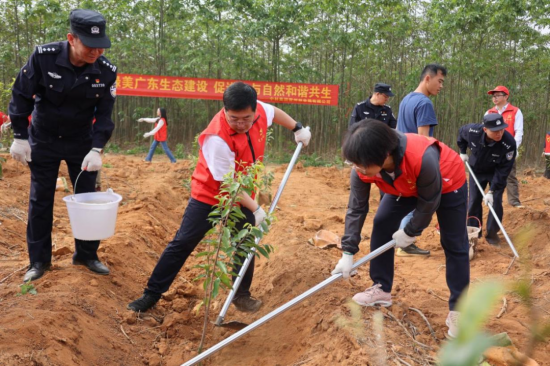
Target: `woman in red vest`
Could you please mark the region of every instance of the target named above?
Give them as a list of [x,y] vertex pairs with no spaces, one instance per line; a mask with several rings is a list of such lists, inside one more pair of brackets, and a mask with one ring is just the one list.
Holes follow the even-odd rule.
[[550,131],[548,131],[545,136],[544,148],[542,156],[543,157],[545,158],[545,168],[544,177],[548,179],[550,179]]
[[169,158],[172,163],[176,163],[176,160],[168,146],[166,141],[167,139],[167,121],[166,112],[165,108],[158,108],[157,111],[158,118],[142,118],[138,119],[138,122],[142,122],[155,123],[155,128],[149,132],[145,133],[143,136],[145,139],[151,136],[155,136],[152,143],[148,154],[144,161],[151,162],[153,156],[156,148],[158,145],[160,143],[164,151]]
[[[216,197],[220,191],[220,186],[224,176],[232,171],[239,171],[263,159],[268,129],[274,122],[294,132],[296,142],[307,146],[311,137],[311,133],[282,110],[257,100],[257,93],[253,87],[242,82],[237,82],[230,85],[223,94],[224,108],[217,113],[199,137],[199,159],[192,176],[191,197],[186,208],[181,225],[174,238],[168,245],[162,254],[149,280],[142,296],[128,305],[128,309],[138,312],[143,312],[154,306],[163,293],[167,291],[188,257],[212,227],[211,223],[208,219],[214,205],[218,204]],[[254,256],[235,295],[233,303],[239,311],[256,312],[263,302],[252,297],[250,291],[254,269]],[[242,213],[246,216],[246,221],[242,220],[235,226],[240,230],[247,223],[257,226],[266,218],[266,212],[254,201],[254,197],[243,192],[240,201]],[[240,265],[234,270],[239,273]]]
[[[385,193],[374,218],[370,246],[372,252],[394,238],[397,248],[410,246],[429,224],[435,212],[440,226],[441,242],[446,258],[446,278],[450,292],[449,307],[450,311],[446,321],[449,336],[456,337],[459,312],[455,311],[456,302],[469,283],[469,248],[466,224],[468,193],[464,165],[458,154],[447,146],[433,138],[415,134],[403,134],[376,120],[367,119],[351,127],[348,132],[342,148],[343,156],[351,163],[361,179],[367,183],[374,183]],[[374,258],[370,263],[370,275],[374,285],[353,297],[354,301],[363,306],[388,306],[392,304],[391,292],[394,275],[394,250],[392,249]],[[358,244],[342,246],[344,253],[332,274],[343,273],[344,277],[348,277],[353,263],[353,255],[359,251]],[[354,192],[355,197],[362,199],[367,207],[370,193],[370,184],[362,195]],[[399,229],[401,219],[414,210],[413,218],[403,229]],[[346,226],[346,235],[360,235],[360,233],[351,233]]]

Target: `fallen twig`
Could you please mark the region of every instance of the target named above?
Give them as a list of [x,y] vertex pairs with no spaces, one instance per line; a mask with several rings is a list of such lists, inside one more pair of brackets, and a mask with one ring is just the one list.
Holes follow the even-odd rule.
[[161,223],[163,222],[161,222],[156,218],[148,212],[146,213],[152,218],[160,225],[164,228],[166,232],[172,232],[165,227],[167,226],[163,226],[165,225]]
[[122,324],[121,326],[120,324],[120,328],[123,334],[131,343],[131,344],[135,344],[130,338],[127,334],[123,328]]
[[504,275],[507,275],[509,271],[516,259],[516,257],[514,256],[511,261],[506,270],[504,273]]
[[298,366],[306,363],[312,360],[312,358],[308,358],[310,359],[307,359],[303,361],[301,361],[297,363],[293,364],[293,366]]
[[507,308],[507,301],[506,297],[504,297],[502,298],[503,302],[503,305],[500,311],[496,317],[497,319],[499,318],[506,312]]
[[7,276],[5,277],[1,280],[0,279],[0,284],[7,280],[8,279],[13,275],[18,272],[26,268],[28,268],[28,265],[25,265],[25,266],[18,269],[13,272]]
[[407,335],[411,338],[414,343],[422,347],[427,349],[432,350],[433,348],[418,341],[413,337],[402,322],[393,315],[391,311],[388,311],[388,315],[402,327]]
[[434,339],[434,340],[438,341],[438,340],[433,329],[431,325],[425,316],[420,310],[415,308],[409,307],[409,310],[411,310],[416,312],[423,318],[427,325],[431,334]]
[[429,289],[428,288],[427,292],[437,298],[443,301],[448,302],[446,301],[448,300],[444,299],[435,293],[433,290]]
[[397,360],[403,364],[407,366],[413,366],[411,365],[402,359],[401,359],[393,348],[392,346],[392,351],[394,354]]

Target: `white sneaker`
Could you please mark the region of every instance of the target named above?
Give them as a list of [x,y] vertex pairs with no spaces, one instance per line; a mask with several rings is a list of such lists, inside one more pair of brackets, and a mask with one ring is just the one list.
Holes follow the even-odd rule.
[[391,293],[384,292],[382,289],[380,284],[375,284],[375,285],[367,289],[363,292],[357,294],[352,297],[353,301],[362,306],[372,306],[379,305],[384,307],[388,307],[392,305]]
[[458,321],[460,314],[458,311],[450,311],[448,315],[446,320],[446,324],[448,327],[447,337],[453,339],[457,337],[458,333]]

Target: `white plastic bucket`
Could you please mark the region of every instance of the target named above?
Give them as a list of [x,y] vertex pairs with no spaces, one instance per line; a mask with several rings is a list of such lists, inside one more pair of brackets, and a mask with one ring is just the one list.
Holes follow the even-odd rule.
[[122,200],[122,196],[113,192],[111,188],[104,192],[97,192],[83,193],[67,196],[63,198],[67,206],[71,226],[74,238],[82,240],[101,240],[106,239],[114,235],[119,202]]
[[473,218],[477,220],[479,226],[477,227],[471,226],[467,226],[467,230],[469,243],[469,259],[471,260],[474,258],[476,249],[475,248],[476,244],[477,246],[478,238],[479,234],[481,230],[481,223],[477,217],[473,216],[469,216],[468,218]]

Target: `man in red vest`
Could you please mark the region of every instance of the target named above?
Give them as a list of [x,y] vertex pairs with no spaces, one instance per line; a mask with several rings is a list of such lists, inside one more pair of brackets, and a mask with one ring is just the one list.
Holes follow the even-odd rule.
[[[302,142],[307,147],[312,134],[282,110],[271,105],[257,101],[257,94],[254,88],[242,82],[237,82],[230,85],[225,91],[223,97],[224,108],[219,111],[199,137],[200,150],[198,163],[192,175],[191,196],[184,214],[181,225],[174,238],[168,245],[162,254],[147,284],[143,296],[128,305],[128,309],[138,312],[143,312],[154,306],[163,293],[167,291],[188,257],[212,227],[211,223],[208,219],[214,205],[218,204],[216,197],[220,191],[220,186],[224,176],[234,170],[239,172],[258,160],[263,161],[267,130],[273,122],[293,131],[296,143]],[[250,293],[254,269],[254,256],[233,301],[239,311],[256,312],[263,302],[252,297]],[[246,216],[246,221],[242,220],[237,225],[240,229],[247,223],[258,226],[265,218],[267,213],[255,202],[254,197],[243,192],[240,201],[242,211]]]
[[[523,115],[520,109],[512,105],[508,100],[510,94],[508,89],[504,86],[498,86],[494,89],[487,92],[492,96],[492,101],[495,106],[487,111],[486,114],[493,113],[498,113],[502,115],[505,123],[509,126],[505,129],[515,138],[518,152],[522,141],[523,133]],[[519,183],[516,174],[516,163],[515,161],[513,167],[508,177],[507,182],[507,192],[508,202],[511,206],[519,208],[525,207],[521,204],[519,196]]]
[[[440,228],[440,240],[446,256],[446,279],[450,292],[449,307],[450,311],[446,320],[449,337],[456,337],[459,313],[454,310],[458,299],[469,283],[469,247],[467,235],[466,220],[468,192],[463,161],[455,151],[433,138],[412,133],[403,133],[392,129],[383,123],[372,119],[367,119],[352,126],[348,131],[342,149],[344,157],[351,163],[361,179],[369,185],[365,199],[368,203],[370,191],[370,184],[374,183],[385,193],[374,218],[370,246],[371,252],[393,239],[397,242],[395,247],[400,248],[410,246],[429,224],[434,213],[436,213]],[[394,250],[391,249],[370,261],[370,277],[375,285],[352,297],[355,302],[363,306],[381,305],[386,307],[392,305],[391,291],[394,277]],[[353,256],[359,249],[356,243],[341,244],[344,252],[332,274],[342,273],[344,278],[349,277],[353,262]],[[401,220],[414,209],[413,216],[403,229],[399,229]]]
[[550,131],[548,131],[545,136],[544,148],[542,156],[543,157],[545,158],[545,168],[544,177],[548,179],[550,179]]

